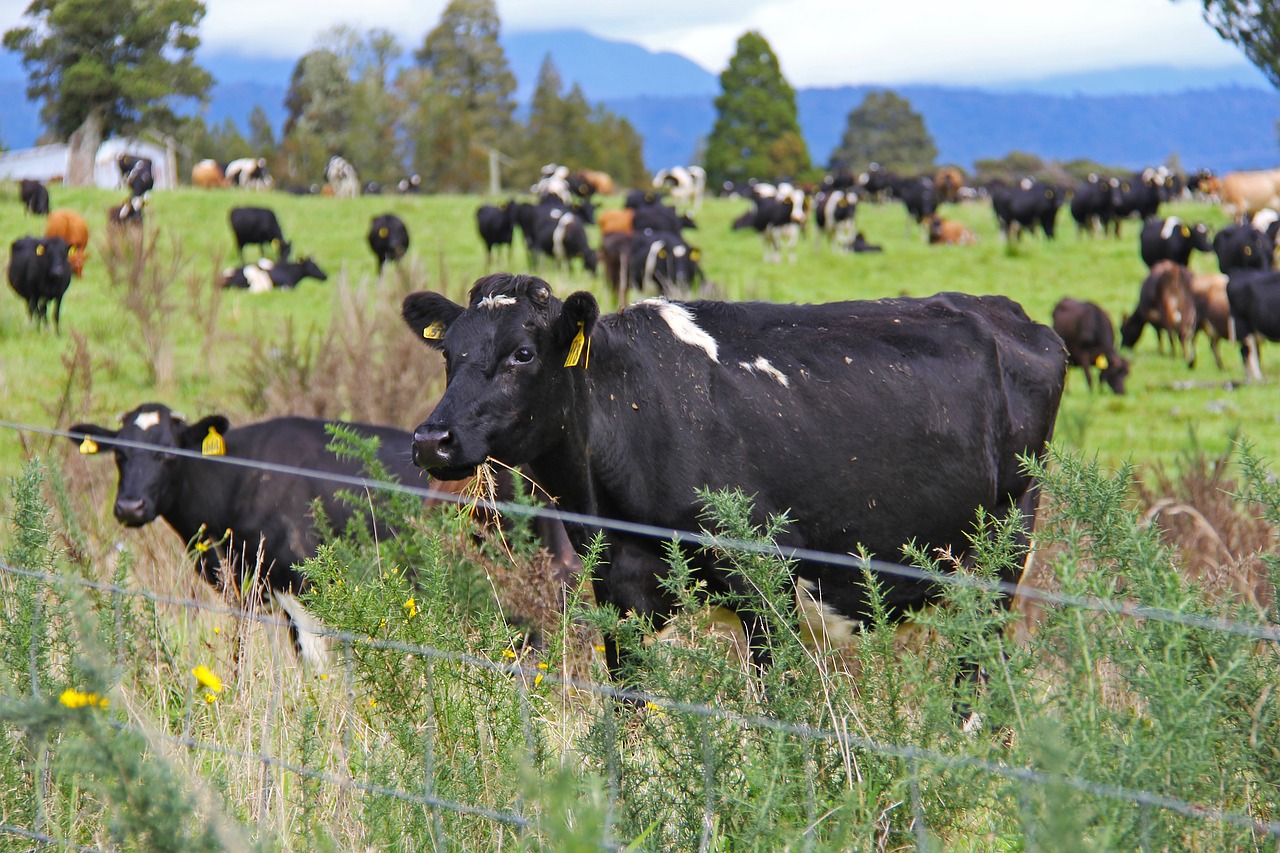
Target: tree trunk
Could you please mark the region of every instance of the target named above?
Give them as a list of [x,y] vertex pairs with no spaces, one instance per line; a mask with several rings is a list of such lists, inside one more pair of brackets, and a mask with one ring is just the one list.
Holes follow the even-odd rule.
[[66,172],[64,176],[64,185],[76,187],[94,186],[94,166],[96,153],[102,143],[104,121],[101,110],[94,109],[88,115],[80,127],[72,133],[69,142],[69,148]]

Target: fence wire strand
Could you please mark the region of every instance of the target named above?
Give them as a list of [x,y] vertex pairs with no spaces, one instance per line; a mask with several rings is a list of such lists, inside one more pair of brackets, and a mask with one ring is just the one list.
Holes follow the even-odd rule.
[[[458,663],[524,680],[538,678],[607,700],[626,700],[670,711],[751,727],[904,760],[914,769],[922,764],[951,769],[975,770],[1014,782],[1039,786],[1062,785],[1086,794],[1134,803],[1144,809],[1157,808],[1191,818],[1218,822],[1280,839],[1280,823],[1152,792],[1118,786],[914,746],[883,743],[838,729],[828,729],[677,700],[645,692],[526,668],[519,663],[498,663],[483,657],[392,640],[371,638],[322,626],[315,633],[347,648],[361,646],[418,656],[426,660]],[[959,573],[943,574],[883,560],[766,545],[696,532],[632,523],[516,503],[480,500],[480,506],[505,514],[555,518],[564,522],[705,547],[763,553],[789,560],[819,562],[931,583],[967,586],[1055,605],[1230,634],[1266,642],[1280,642],[1280,627],[1147,607],[1136,603],[1029,589]],[[477,817],[521,829],[530,828],[531,820],[521,814],[449,801],[431,794],[430,774],[422,794],[356,780],[275,758],[265,748],[254,754],[184,736],[145,732],[120,721],[111,721],[112,728],[160,740],[172,746],[254,762],[329,785],[395,799],[425,807],[438,819],[441,810]],[[422,487],[225,456],[206,457],[197,452],[95,436],[99,443],[331,482],[360,489],[392,491],[441,502],[473,504],[470,498]],[[137,597],[150,602],[275,626],[283,625],[280,617],[124,587],[112,583],[33,570],[0,561],[0,573],[86,589],[117,597]],[[73,850],[110,853],[21,827],[0,823],[0,832]],[[77,439],[84,434],[0,420],[0,428]],[[610,767],[605,848],[620,849],[610,835],[616,798],[616,768]],[[924,833],[923,816],[915,814],[916,832]],[[431,744],[427,742],[425,761],[431,763]]]

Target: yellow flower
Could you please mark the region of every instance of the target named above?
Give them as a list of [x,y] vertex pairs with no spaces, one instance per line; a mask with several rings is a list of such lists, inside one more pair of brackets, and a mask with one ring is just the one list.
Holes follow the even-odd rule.
[[549,668],[547,662],[540,662],[537,664],[537,668],[544,671]]
[[210,692],[205,694],[205,699],[207,703],[211,704],[215,702],[218,698],[216,693]]
[[544,679],[544,675],[540,674],[535,677],[535,687],[540,685]]
[[206,666],[202,664],[196,667],[192,670],[192,674],[202,686],[207,688],[214,693],[220,693],[224,687],[222,680]]
[[95,693],[86,693],[78,691],[73,688],[68,688],[60,695],[59,699],[62,704],[69,708],[96,707],[104,709],[109,708],[109,700]]
[[411,618],[418,614],[419,610],[414,597],[411,597],[405,601],[403,605],[408,612],[408,616]]
[[513,650],[509,649],[504,649],[502,654],[504,658],[509,659],[516,659],[516,654]]
[[658,716],[665,716],[665,712],[662,707],[652,702],[646,702],[646,709]]
[[596,652],[601,653],[605,653],[605,646],[601,645],[596,645],[594,648]]
[[377,705],[377,701],[376,699],[371,697],[369,700],[369,707],[376,707]]
[[202,553],[206,552],[210,549],[211,545],[210,540],[203,540],[196,543],[194,548],[198,551]]

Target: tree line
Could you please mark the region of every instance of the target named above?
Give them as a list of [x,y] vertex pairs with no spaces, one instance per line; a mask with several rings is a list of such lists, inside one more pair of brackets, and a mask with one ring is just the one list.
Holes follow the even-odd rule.
[[[179,98],[205,99],[214,80],[194,61],[205,4],[199,0],[167,0],[138,12],[136,0],[33,0],[23,15],[31,22],[4,32],[3,47],[20,54],[28,75],[28,97],[42,102],[41,118],[52,135],[71,143],[68,182],[91,174],[93,155],[103,138],[150,129],[176,138],[184,166],[203,158],[267,157],[280,182],[302,184],[319,182],[329,157],[339,153],[357,166],[363,179],[389,183],[416,172],[426,192],[477,191],[488,185],[491,160],[502,162],[507,185],[532,181],[546,162],[608,171],[622,187],[647,182],[640,136],[627,120],[588,100],[576,83],[567,92],[550,55],[544,60],[526,117],[517,119],[516,83],[498,39],[500,23],[494,0],[451,0],[404,67],[401,47],[390,30],[337,27],[322,35],[294,67],[285,101],[287,119],[278,137],[261,108],[250,114],[247,139],[231,121],[210,128],[200,116],[179,116],[172,107]],[[935,167],[938,150],[919,113],[893,91],[874,92],[848,114],[842,139],[822,167],[814,163],[799,128],[794,90],[782,75],[776,55],[760,32],[745,32],[721,77],[715,123],[693,159],[704,163],[711,187],[755,178],[812,181],[828,170],[861,168],[872,162],[901,173],[922,173]],[[1280,13],[1226,0],[1202,0],[1206,20],[1275,82],[1280,81]],[[1001,169],[1029,156],[1013,152]]]

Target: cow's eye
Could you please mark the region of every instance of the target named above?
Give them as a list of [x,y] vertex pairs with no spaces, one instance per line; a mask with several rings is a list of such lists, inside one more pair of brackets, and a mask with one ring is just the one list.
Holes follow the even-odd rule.
[[528,364],[534,359],[534,353],[529,347],[520,347],[511,354],[511,361],[516,364]]

